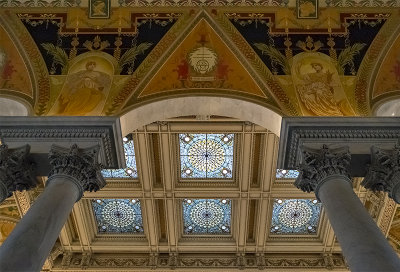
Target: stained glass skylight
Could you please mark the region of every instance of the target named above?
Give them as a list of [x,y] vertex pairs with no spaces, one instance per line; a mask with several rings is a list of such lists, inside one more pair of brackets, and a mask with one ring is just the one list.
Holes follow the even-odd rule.
[[231,234],[231,213],[232,205],[230,199],[186,199],[182,201],[183,213],[183,230],[184,234],[190,234],[194,235],[199,234]]
[[233,160],[234,134],[179,134],[181,169],[181,178],[225,178],[229,179],[232,178]]
[[299,173],[299,171],[295,170],[289,170],[281,169],[277,169],[276,174],[276,178],[279,179],[294,179],[298,177]]
[[321,208],[321,204],[317,200],[303,199],[288,199],[284,200],[280,199],[275,199],[274,202],[272,216],[271,227],[270,232],[274,234],[314,234],[316,233],[319,221]]
[[120,178],[125,179],[134,178],[132,179],[138,178],[138,177],[135,154],[133,140],[131,134],[123,138],[123,143],[125,155],[126,164],[126,168],[122,169],[106,169],[102,170],[102,174],[104,178],[108,179],[109,178]]
[[143,225],[140,201],[137,199],[96,199],[92,201],[92,205],[99,233],[143,233]]

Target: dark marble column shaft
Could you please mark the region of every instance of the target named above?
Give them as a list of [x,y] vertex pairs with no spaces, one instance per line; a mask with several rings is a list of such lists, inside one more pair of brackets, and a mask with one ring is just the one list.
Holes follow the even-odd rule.
[[0,247],[0,271],[8,272],[15,271],[21,272],[26,271],[40,271],[72,209],[75,202],[81,198],[85,190],[96,191],[104,186],[105,182],[100,173],[100,167],[97,162],[97,156],[98,148],[79,149],[75,144],[69,149],[53,146],[49,155],[50,162],[52,169],[44,191],[39,197],[17,225],[10,235]]
[[385,238],[382,233],[353,190],[351,180],[348,171],[350,163],[350,154],[347,148],[342,148],[331,150],[325,147],[319,150],[315,150],[303,148],[303,163],[300,168],[300,174],[295,183],[296,186],[304,191],[314,191],[317,197],[322,203],[337,238],[340,244],[345,258],[349,266],[351,271],[368,272],[384,271],[389,272],[399,271],[400,267],[400,260]]

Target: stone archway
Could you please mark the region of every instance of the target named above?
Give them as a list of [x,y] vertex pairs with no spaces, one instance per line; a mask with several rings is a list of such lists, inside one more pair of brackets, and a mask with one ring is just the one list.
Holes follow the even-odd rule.
[[217,115],[231,117],[252,122],[269,130],[278,136],[280,135],[280,129],[282,116],[275,112],[267,108],[254,103],[236,99],[220,97],[197,97],[186,97],[167,99],[147,104],[132,110],[120,116],[122,135],[125,135],[147,124],[157,121],[180,116],[193,115]]

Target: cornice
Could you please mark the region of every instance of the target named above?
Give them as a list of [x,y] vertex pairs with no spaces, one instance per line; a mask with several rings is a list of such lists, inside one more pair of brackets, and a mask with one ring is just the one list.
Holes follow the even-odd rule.
[[[163,254],[125,254],[116,255],[96,254],[85,255],[89,260],[84,259],[82,254],[72,254],[64,253],[64,256],[55,260],[52,271],[80,271],[84,269],[87,271],[105,270],[112,271],[129,268],[133,270],[140,269],[152,269],[156,271],[163,271],[173,269],[185,269],[206,268],[240,270],[247,269],[267,269],[280,268],[291,269],[300,268],[309,270],[320,269],[346,269],[346,264],[341,254],[300,254],[296,255],[274,254],[265,254],[261,253],[257,254],[222,254],[204,255],[178,254],[177,253]],[[88,264],[82,267],[84,261]]]

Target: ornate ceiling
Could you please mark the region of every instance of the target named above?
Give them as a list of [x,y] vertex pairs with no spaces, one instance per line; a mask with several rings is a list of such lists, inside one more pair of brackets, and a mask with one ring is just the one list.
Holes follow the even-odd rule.
[[[257,103],[284,115],[333,116],[369,115],[374,106],[393,95],[397,95],[398,23],[399,17],[395,1],[378,2],[370,1],[321,1],[319,8],[312,0],[302,1],[297,7],[294,1],[282,2],[224,2],[192,1],[184,2],[128,1],[117,2],[102,0],[102,16],[87,8],[101,2],[41,1],[19,1],[3,0],[1,12],[1,76],[0,81],[2,94],[15,96],[29,104],[37,115],[115,115],[167,97],[210,95],[237,98]],[[318,94],[315,90],[321,87],[323,91]]]
[[[313,195],[299,191],[292,184],[297,172],[278,171],[274,168],[278,141],[277,137],[266,129],[250,123],[219,117],[212,117],[207,121],[198,122],[193,116],[150,124],[134,132],[125,139],[127,157],[134,153],[133,161],[124,170],[114,170],[106,187],[95,193],[86,193],[82,200],[76,203],[45,266],[42,271],[130,271],[134,270],[143,271],[170,269],[190,270],[195,268],[220,269],[239,269],[256,270],[264,268],[283,271],[288,268],[300,271],[325,271],[329,269],[348,271],[340,249],[323,209]],[[385,194],[369,192],[362,187],[359,178],[354,180],[355,191],[381,229],[394,245],[398,245],[395,218],[389,232],[396,206]],[[32,191],[18,192],[0,207],[0,228],[2,237],[6,237],[19,219],[43,190],[42,186]],[[231,166],[225,164],[225,154],[232,154]],[[185,156],[190,153],[192,158],[188,162]],[[188,169],[196,173],[189,176]],[[110,175],[106,169],[103,174]]]
[[[272,1],[202,0],[110,0],[0,0],[0,98],[14,99],[26,106],[32,115],[120,115],[156,101],[179,97],[227,97],[251,102],[270,109],[283,116],[369,116],[383,102],[399,96],[400,30],[399,1],[327,0]],[[250,123],[218,116],[208,118],[189,116],[150,124],[127,135],[127,168],[102,172],[109,179],[107,187],[96,193],[88,193],[75,207],[43,269],[47,271],[116,271],[208,268],[229,270],[241,268],[255,271],[264,268],[283,271],[288,267],[300,270],[324,271],[328,269],[347,270],[339,246],[323,211],[312,195],[301,192],[292,185],[295,172],[275,172],[277,136],[266,129]],[[356,178],[354,189],[395,249],[400,252],[399,215],[395,204],[384,195],[364,191]],[[0,207],[0,242],[6,237],[43,188],[29,192],[17,193]],[[191,168],[194,162],[183,156],[184,146],[202,153],[210,143],[219,143],[222,149],[215,149],[215,156],[205,159],[206,163],[219,161],[217,155],[228,150],[224,143],[225,135],[232,146],[231,158],[214,169]],[[192,143],[195,139],[202,139],[204,145]],[[201,221],[192,214],[203,215]]]

